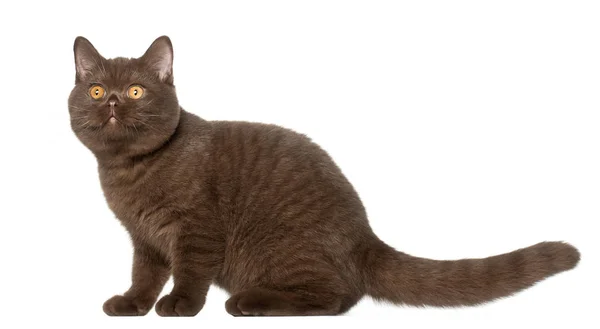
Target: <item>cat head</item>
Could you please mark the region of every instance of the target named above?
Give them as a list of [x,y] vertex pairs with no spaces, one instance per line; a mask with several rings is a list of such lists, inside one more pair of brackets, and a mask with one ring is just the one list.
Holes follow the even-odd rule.
[[114,155],[137,156],[153,151],[166,142],[176,129],[179,121],[180,111],[173,83],[173,51],[169,37],[163,36],[154,41],[142,57],[136,58],[122,58],[106,59],[102,57],[90,42],[81,36],[75,39],[74,48],[76,75],[75,84],[68,101],[72,130],[85,146],[98,155]]

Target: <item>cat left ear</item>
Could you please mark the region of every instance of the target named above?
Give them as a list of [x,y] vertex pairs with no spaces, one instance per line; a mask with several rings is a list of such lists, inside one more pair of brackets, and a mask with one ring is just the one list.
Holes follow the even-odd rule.
[[149,69],[155,72],[158,76],[160,80],[166,83],[173,84],[172,65],[173,67],[173,50],[171,40],[166,36],[162,36],[156,39],[141,58],[142,61],[147,65]]
[[91,43],[85,38],[80,36],[81,37],[77,37],[74,43],[74,52],[76,68],[76,80],[79,81],[87,77],[95,67],[101,63],[104,59],[97,51]]

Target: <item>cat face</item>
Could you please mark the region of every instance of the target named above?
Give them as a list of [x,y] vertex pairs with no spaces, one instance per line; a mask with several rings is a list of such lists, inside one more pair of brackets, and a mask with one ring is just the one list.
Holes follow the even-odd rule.
[[172,69],[173,55],[172,46],[168,37],[164,36],[155,40],[142,57],[130,59],[123,58],[107,59],[101,56],[87,39],[79,36],[75,41],[74,47],[76,70],[76,83],[69,97],[69,110],[71,118],[71,126],[77,137],[94,153],[121,153],[132,156],[143,154],[161,146],[174,132],[178,124],[180,111],[173,83]]

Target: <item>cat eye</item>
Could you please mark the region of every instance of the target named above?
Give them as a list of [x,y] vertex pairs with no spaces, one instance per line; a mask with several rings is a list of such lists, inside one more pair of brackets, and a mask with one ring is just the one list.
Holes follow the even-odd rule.
[[92,98],[97,100],[102,98],[103,97],[105,93],[105,89],[102,87],[98,85],[95,85],[90,88],[89,93]]
[[144,93],[144,89],[141,86],[137,85],[133,85],[135,86],[131,86],[128,90],[128,94],[129,98],[136,99],[137,99],[141,98]]

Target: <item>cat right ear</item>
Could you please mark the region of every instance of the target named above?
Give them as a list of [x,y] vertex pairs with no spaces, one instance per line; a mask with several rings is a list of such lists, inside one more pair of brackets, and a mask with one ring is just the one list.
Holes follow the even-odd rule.
[[168,36],[162,36],[156,39],[141,58],[142,62],[146,64],[150,71],[155,72],[161,81],[169,84],[173,84],[173,46]]
[[74,52],[76,68],[76,81],[80,81],[86,78],[91,73],[93,69],[101,63],[104,59],[97,51],[94,47],[86,38],[80,36],[75,39],[74,46]]

